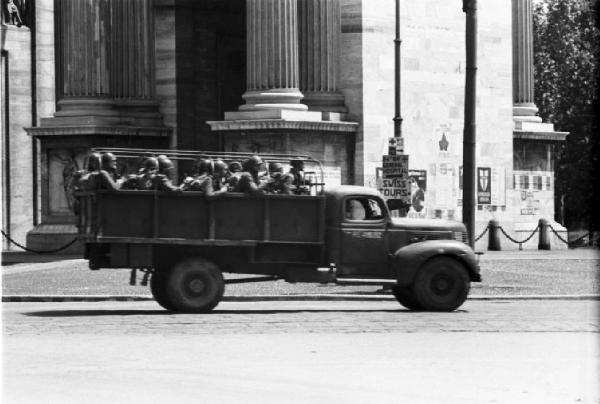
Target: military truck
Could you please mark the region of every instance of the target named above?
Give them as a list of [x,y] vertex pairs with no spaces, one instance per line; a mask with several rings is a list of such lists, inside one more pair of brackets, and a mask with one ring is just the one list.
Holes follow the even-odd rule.
[[[226,283],[284,280],[292,283],[301,282],[334,283],[340,285],[381,285],[390,288],[399,303],[411,310],[454,311],[466,300],[472,282],[481,282],[478,260],[467,242],[467,231],[462,223],[443,220],[410,219],[393,217],[378,190],[359,186],[337,186],[318,190],[309,195],[250,195],[231,192],[210,199],[198,192],[171,192],[128,190],[98,190],[77,193],[79,238],[85,243],[85,256],[92,271],[104,268],[126,268],[146,272],[153,297],[165,309],[178,312],[202,313],[212,310],[223,297]],[[289,155],[269,155],[265,159],[285,161]],[[253,275],[224,279],[223,273]],[[191,153],[222,157],[231,155],[202,152]],[[299,157],[314,162],[307,156]]]

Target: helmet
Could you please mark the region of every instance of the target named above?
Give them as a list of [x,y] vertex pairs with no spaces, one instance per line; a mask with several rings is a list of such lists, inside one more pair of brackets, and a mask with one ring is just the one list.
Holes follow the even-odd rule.
[[156,170],[158,170],[159,164],[158,159],[155,157],[149,157],[144,160],[143,164],[143,168],[146,172]]
[[259,157],[259,156],[255,155],[244,161],[243,165],[243,169],[246,171],[258,171],[258,170],[262,164],[264,164],[263,160]]
[[201,157],[195,161],[193,168],[193,172],[196,174],[200,174],[209,173],[209,175],[212,171],[212,160],[211,160],[207,158],[203,158]]
[[268,164],[268,169],[270,173],[282,173],[283,171],[283,165],[277,162],[272,162]]
[[227,171],[228,167],[226,163],[221,159],[218,159],[214,161],[213,165],[213,169],[215,173],[223,173]]
[[242,171],[242,165],[241,163],[237,161],[234,161],[229,164],[229,171],[233,173]]
[[102,159],[100,154],[95,152],[90,154],[89,153],[87,160],[87,171],[96,171],[101,169],[102,165]]
[[105,152],[107,153],[102,154],[101,159],[103,168],[104,167],[109,167],[113,164],[111,163],[116,163],[117,160],[114,154],[110,152]]
[[173,162],[165,155],[160,155],[157,157],[158,163],[158,168],[161,173],[166,173],[166,172],[174,167]]

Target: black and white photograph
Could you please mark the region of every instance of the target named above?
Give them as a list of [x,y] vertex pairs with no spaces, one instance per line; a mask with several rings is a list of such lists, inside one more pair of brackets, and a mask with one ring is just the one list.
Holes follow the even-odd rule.
[[219,403],[600,404],[600,0],[0,0],[0,129],[1,335],[0,402],[9,404]]

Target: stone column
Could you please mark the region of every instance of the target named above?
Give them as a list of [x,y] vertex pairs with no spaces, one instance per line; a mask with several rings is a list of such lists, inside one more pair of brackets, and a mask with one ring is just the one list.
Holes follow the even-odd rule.
[[533,31],[532,8],[532,0],[512,0],[512,27],[513,49],[513,116],[517,117],[530,117],[525,119],[541,122],[541,118],[535,116],[538,110],[534,103],[534,73],[533,50]]
[[[111,17],[109,0],[62,0],[58,2],[58,20],[57,24],[59,53],[56,58],[59,65],[59,92],[58,110],[55,115],[56,118],[85,116],[94,118],[87,119],[86,124],[99,119],[110,124],[110,117],[115,115],[110,76],[111,47],[110,23]],[[65,123],[59,119],[54,124]]]
[[152,0],[111,1],[112,13],[112,24],[111,35],[113,56],[112,61],[112,93],[119,110],[123,117],[124,124],[139,124],[146,125],[151,124],[160,125],[162,121],[155,95],[154,29],[153,4]]
[[341,14],[339,0],[298,0],[299,16],[299,51],[300,73],[300,89],[304,95],[303,102],[312,110],[335,112],[347,112],[344,103],[344,96],[338,91],[337,84],[339,72],[341,21]]
[[306,111],[308,107],[300,102],[303,97],[299,87],[297,0],[246,0],[247,18],[247,90],[243,97],[247,104],[239,107],[240,111],[280,110]]

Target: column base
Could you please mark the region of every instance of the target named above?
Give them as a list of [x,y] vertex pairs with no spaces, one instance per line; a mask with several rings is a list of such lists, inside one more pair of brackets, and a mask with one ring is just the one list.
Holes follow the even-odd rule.
[[347,113],[347,109],[344,103],[344,97],[342,93],[331,91],[307,91],[302,94],[304,94],[303,103],[307,105],[310,110],[328,112]]
[[300,102],[304,95],[297,88],[284,88],[282,89],[248,90],[242,97],[246,102],[246,104],[239,107],[239,111],[251,111],[272,110],[270,109],[281,110],[308,111],[308,107]]
[[[532,103],[519,103],[513,105],[513,116],[525,117],[528,116],[535,117],[538,112],[538,108]],[[541,117],[540,120],[541,122]]]

